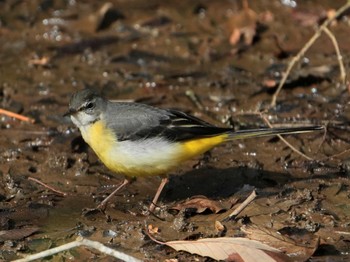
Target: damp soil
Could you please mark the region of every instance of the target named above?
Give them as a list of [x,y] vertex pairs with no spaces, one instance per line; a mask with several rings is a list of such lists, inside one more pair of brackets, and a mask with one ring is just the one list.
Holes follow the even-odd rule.
[[[211,261],[209,258],[174,250],[151,240],[146,233],[146,228],[156,228],[153,236],[158,240],[167,241],[225,236],[230,237],[246,235],[241,231],[242,225],[251,224],[295,236],[300,229],[318,240],[310,261],[349,260],[350,238],[348,111],[348,86],[340,83],[337,57],[332,43],[325,34],[320,37],[293,70],[278,98],[276,106],[269,110],[272,95],[290,59],[300,50],[331,11],[340,7],[341,1],[289,1],[251,1],[249,8],[257,14],[253,22],[242,14],[243,7],[240,1],[108,1],[33,1],[0,1],[0,107],[36,119],[33,124],[4,116],[0,117],[0,259],[7,261],[73,241],[77,236],[87,237],[143,260],[158,261],[173,259],[180,261]],[[327,131],[285,137],[291,144],[311,159],[306,159],[277,138],[262,138],[228,143],[182,165],[169,174],[170,181],[163,191],[155,215],[146,212],[161,178],[151,177],[136,179],[108,203],[104,212],[82,212],[97,206],[124,178],[108,170],[85,143],[68,118],[64,117],[72,92],[91,86],[110,99],[142,102],[160,107],[182,110],[220,126],[242,129],[266,126],[260,112],[275,126],[327,125]],[[349,68],[349,17],[345,14],[330,26],[341,49],[346,72]],[[50,257],[54,261],[94,259],[98,261],[115,261],[105,255],[83,247]],[[216,213],[209,208],[196,212],[196,208],[173,209],[197,194],[226,205]],[[228,221],[224,219],[255,187],[258,197],[236,217]],[[37,183],[34,178],[64,193],[55,192]],[[226,230],[218,232],[214,221],[222,221]],[[235,40],[233,32],[241,32],[240,39]]]

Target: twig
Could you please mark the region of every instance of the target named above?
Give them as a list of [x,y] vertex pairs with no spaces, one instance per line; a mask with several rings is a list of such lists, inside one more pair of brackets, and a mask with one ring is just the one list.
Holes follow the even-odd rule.
[[68,194],[66,193],[65,193],[54,188],[44,183],[37,179],[32,177],[28,177],[28,180],[34,181],[35,182],[52,191],[61,195],[65,196]]
[[336,154],[329,156],[324,159],[324,161],[326,160],[339,158],[340,156],[348,154],[350,151],[350,149],[345,149],[345,150]]
[[193,90],[189,89],[188,91],[187,89],[185,93],[186,95],[191,101],[199,110],[203,110],[204,108],[200,101],[198,97]]
[[277,98],[281,90],[289,75],[291,70],[297,61],[299,61],[301,58],[305,53],[321,35],[322,31],[326,31],[324,29],[335,19],[339,16],[350,7],[350,0],[347,0],[347,2],[335,12],[334,16],[332,16],[325,20],[323,23],[309,40],[299,52],[296,56],[294,56],[288,65],[286,71],[285,71],[277,89],[272,98],[270,105],[270,107],[274,107],[276,104]]
[[97,250],[101,252],[102,253],[106,254],[126,262],[140,262],[142,261],[138,259],[121,252],[117,251],[106,246],[96,241],[92,241],[81,237],[78,237],[75,241],[53,248],[47,250],[31,255],[29,255],[21,259],[15,260],[12,262],[27,262],[32,261],[37,259],[41,259],[45,257],[51,256],[60,252],[64,251],[81,246],[86,246]]
[[350,235],[350,232],[342,231],[334,231],[335,233],[345,235]]
[[345,85],[346,75],[345,69],[343,61],[343,58],[340,52],[339,46],[337,41],[335,37],[331,31],[326,27],[324,27],[323,30],[328,36],[331,40],[334,46],[334,48],[336,52],[339,65],[340,73],[340,80],[341,80],[343,85]]
[[18,114],[4,109],[0,109],[0,114],[6,115],[6,116],[15,118],[19,120],[31,123],[34,123],[35,121],[34,119]]
[[319,146],[318,147],[317,152],[319,152],[321,148],[321,147],[326,140],[327,133],[329,122],[330,121],[325,121],[324,124],[324,133],[321,141],[320,142]]
[[98,207],[96,208],[101,210],[105,209],[106,205],[115,194],[120,191],[123,187],[129,183],[130,182],[126,179],[124,179],[122,183],[110,194],[97,206]]
[[[277,135],[278,138],[286,144],[289,148],[295,152],[308,160],[313,161],[314,159],[306,155],[297,149],[285,139],[280,135]],[[261,116],[265,123],[271,128],[273,128],[273,127],[267,118],[261,114]]]
[[227,221],[234,218],[245,208],[255,199],[257,195],[255,190],[253,190],[251,194],[247,197],[245,201],[240,204],[229,216],[224,219],[224,221]]
[[150,239],[158,244],[162,245],[166,245],[166,243],[158,240],[154,238],[151,234],[148,229],[148,226],[146,226],[145,231],[146,234]]

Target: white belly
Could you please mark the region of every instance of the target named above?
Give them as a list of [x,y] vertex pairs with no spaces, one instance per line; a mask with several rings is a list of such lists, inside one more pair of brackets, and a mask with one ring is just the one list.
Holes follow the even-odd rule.
[[110,169],[132,176],[157,175],[165,174],[170,169],[178,165],[181,153],[180,147],[176,143],[172,143],[160,138],[150,138],[145,140],[135,141],[125,141],[117,142],[112,148],[109,153],[109,157],[112,161],[109,163],[105,163]]

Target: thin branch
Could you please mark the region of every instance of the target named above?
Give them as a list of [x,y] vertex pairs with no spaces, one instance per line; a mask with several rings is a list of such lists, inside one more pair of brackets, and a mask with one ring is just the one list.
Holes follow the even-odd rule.
[[347,149],[343,151],[333,155],[329,156],[324,159],[324,161],[326,160],[339,158],[341,156],[348,154],[350,151],[350,149]]
[[140,262],[142,261],[138,259],[121,252],[117,251],[106,246],[96,241],[92,241],[81,237],[78,237],[75,241],[65,244],[61,245],[61,246],[49,249],[32,255],[29,255],[21,259],[15,260],[12,262],[27,262],[32,261],[37,259],[41,259],[45,257],[51,256],[60,252],[64,251],[81,246],[84,246],[95,249],[101,252],[102,253],[106,254],[126,262]]
[[[295,152],[308,160],[313,161],[314,159],[306,155],[297,149],[292,145],[285,139],[280,135],[277,135],[281,141],[283,141],[289,148]],[[269,121],[265,116],[261,115],[262,118],[267,125],[271,128],[273,128],[273,127]]]
[[6,115],[6,116],[15,118],[19,120],[31,123],[34,123],[35,121],[34,119],[18,114],[4,109],[0,109],[0,114]]
[[124,179],[122,183],[109,195],[97,206],[98,207],[96,208],[101,210],[105,209],[106,205],[114,195],[120,191],[123,187],[129,183],[130,182],[126,179]]
[[337,41],[335,37],[331,31],[326,27],[322,29],[328,36],[331,40],[334,46],[334,48],[336,52],[339,65],[340,73],[340,80],[341,80],[343,85],[345,85],[346,77],[345,66],[344,68],[343,58],[340,52],[339,46]]
[[61,195],[65,196],[68,194],[66,193],[65,193],[50,186],[44,183],[37,179],[32,177],[28,177],[28,180],[34,181],[35,182],[52,191]]
[[296,62],[300,60],[301,58],[306,52],[320,36],[322,32],[322,31],[326,31],[324,29],[328,27],[328,25],[338,17],[345,11],[349,8],[350,8],[350,0],[347,0],[347,2],[335,12],[334,16],[332,16],[325,20],[323,23],[309,40],[299,52],[296,56],[294,56],[288,65],[287,69],[285,71],[277,89],[272,98],[270,105],[270,107],[274,107],[276,104],[277,98],[292,69]]
[[152,236],[153,235],[149,232],[148,227],[146,227],[145,232],[146,234],[150,239],[158,244],[162,245],[166,245],[166,243],[158,240]]
[[187,89],[185,93],[186,95],[196,107],[200,110],[204,110],[204,108],[198,97],[193,90],[189,89],[188,91]]
[[234,218],[255,199],[257,195],[255,190],[253,190],[253,192],[247,197],[245,201],[240,204],[234,211],[229,214],[230,215],[223,220],[225,221],[229,220],[233,218]]

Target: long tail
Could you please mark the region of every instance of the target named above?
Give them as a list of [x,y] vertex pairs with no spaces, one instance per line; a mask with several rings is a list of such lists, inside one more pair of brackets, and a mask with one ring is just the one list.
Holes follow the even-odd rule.
[[227,140],[233,140],[249,138],[258,137],[262,137],[274,135],[291,134],[305,133],[310,132],[323,130],[325,128],[322,126],[310,126],[306,127],[302,127],[280,128],[264,128],[258,129],[242,130],[231,132],[230,132],[228,138],[227,136]]

